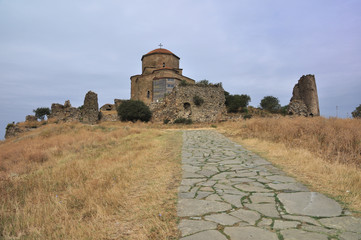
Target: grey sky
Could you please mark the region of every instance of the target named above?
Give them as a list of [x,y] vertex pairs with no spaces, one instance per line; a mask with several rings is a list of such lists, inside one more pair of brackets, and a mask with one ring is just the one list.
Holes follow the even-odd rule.
[[319,96],[321,115],[326,117],[335,116],[337,104],[340,117],[347,117],[361,102],[361,0],[232,0],[218,1],[214,0],[142,1],[119,1],[65,0],[59,1],[37,0],[0,0],[0,138],[4,136],[6,124],[13,121],[21,121],[37,107],[50,107],[52,103],[62,103],[69,98],[73,106],[81,106],[87,90],[98,92],[99,104],[112,103],[114,98],[130,98],[130,76],[141,73],[141,56],[157,47],[159,43],[180,57],[184,75],[197,80],[207,79],[212,82],[222,82],[225,89],[233,94],[247,94],[251,96],[251,105],[257,107],[264,96],[271,95],[279,98],[282,105],[288,104],[292,94],[292,89],[302,75],[315,73]]

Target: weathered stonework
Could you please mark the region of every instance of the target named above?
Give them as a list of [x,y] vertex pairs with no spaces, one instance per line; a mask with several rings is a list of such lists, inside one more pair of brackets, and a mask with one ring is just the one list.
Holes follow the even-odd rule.
[[29,122],[33,122],[37,121],[37,117],[33,115],[27,115],[26,118],[26,120],[24,121]]
[[80,121],[81,117],[81,111],[77,108],[73,107],[72,108],[69,100],[67,100],[64,105],[59,104],[57,103],[53,103],[51,106],[51,114],[49,115],[49,119],[55,119],[59,121],[69,122]]
[[314,75],[303,75],[293,89],[293,95],[290,101],[288,113],[293,115],[310,116],[320,116],[318,97],[316,83]]
[[161,49],[156,49],[142,56],[142,74],[131,76],[131,100],[140,100],[148,105],[154,102],[162,100],[165,94],[169,94],[175,86],[177,86],[182,80],[190,84],[195,84],[194,80],[183,75],[182,74],[182,69],[179,68],[179,60],[181,59],[169,50],[160,48]]
[[116,110],[115,107],[115,106],[116,105],[112,104],[106,103],[108,104],[104,104],[100,109],[100,111],[112,111]]
[[[179,118],[192,119],[193,122],[212,122],[222,120],[226,112],[224,91],[221,85],[193,85],[181,86],[176,86],[170,94],[164,98],[164,100],[160,102],[151,104],[150,108],[153,114],[152,121],[161,121],[168,120],[171,122]],[[193,98],[196,96],[200,97],[204,102],[197,106]]]
[[96,124],[99,119],[99,111],[97,94],[91,91],[89,91],[86,95],[84,101],[83,107],[82,110],[82,122],[90,124]]
[[20,127],[18,124],[14,124],[15,123],[11,124],[7,124],[9,125],[6,127],[5,139],[16,136],[26,131],[25,130],[25,129]]

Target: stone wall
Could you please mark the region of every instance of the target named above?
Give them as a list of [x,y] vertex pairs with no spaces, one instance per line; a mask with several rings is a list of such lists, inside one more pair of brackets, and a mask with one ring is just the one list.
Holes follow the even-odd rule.
[[293,91],[293,95],[290,101],[288,113],[293,115],[310,116],[319,116],[320,114],[318,97],[316,83],[314,75],[303,75],[294,87]]
[[51,106],[51,113],[49,116],[49,118],[55,119],[59,121],[68,122],[80,121],[81,117],[81,113],[80,109],[76,108],[71,106],[69,99],[68,101],[66,101],[64,105],[59,104],[57,103],[53,103]]
[[[175,119],[181,118],[192,119],[193,122],[210,122],[219,121],[223,119],[226,113],[224,90],[221,85],[193,85],[182,86],[178,86],[173,89],[173,91],[160,102],[150,104],[150,108],[153,114],[152,121],[161,121],[168,120],[172,123]],[[194,99],[195,95],[204,100],[202,104],[196,106]]]
[[99,119],[99,110],[97,94],[91,91],[89,91],[86,95],[85,97],[83,106],[82,111],[82,122],[90,124],[96,124]]
[[8,138],[16,136],[26,131],[25,130],[25,129],[20,127],[18,124],[12,123],[13,124],[8,124],[6,128],[5,139],[9,139]]

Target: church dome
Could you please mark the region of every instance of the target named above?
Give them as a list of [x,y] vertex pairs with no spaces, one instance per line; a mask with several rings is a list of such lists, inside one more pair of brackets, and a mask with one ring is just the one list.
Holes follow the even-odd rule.
[[143,59],[143,58],[149,55],[158,54],[163,54],[172,55],[179,59],[180,59],[180,58],[170,51],[166,49],[162,48],[157,48],[159,49],[155,49],[142,56],[142,61]]
[[153,50],[149,52],[146,54],[145,55],[156,53],[170,54],[174,54],[172,52],[166,49],[162,48],[158,48],[158,49]]

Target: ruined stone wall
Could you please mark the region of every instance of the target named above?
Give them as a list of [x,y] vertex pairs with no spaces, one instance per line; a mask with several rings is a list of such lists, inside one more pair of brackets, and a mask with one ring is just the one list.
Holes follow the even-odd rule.
[[305,116],[319,116],[320,114],[318,97],[316,83],[314,75],[303,75],[294,87],[293,91],[293,95],[290,101],[288,113],[291,114]]
[[18,124],[14,124],[14,123],[12,124],[8,124],[8,126],[6,128],[5,139],[9,139],[8,138],[17,136],[22,133],[28,130],[24,128],[21,128]]
[[[203,85],[189,85],[185,86],[178,86],[173,89],[173,91],[160,102],[151,104],[150,108],[153,114],[152,121],[163,121],[166,119],[172,122],[177,119],[180,118],[192,119],[193,122],[212,122],[222,120],[226,112],[224,91],[221,85],[211,85],[207,86]],[[203,103],[199,105],[195,105],[195,95],[204,100]]]
[[80,109],[76,108],[71,106],[69,99],[68,101],[66,101],[64,105],[59,104],[57,103],[53,103],[51,106],[51,113],[49,116],[49,118],[55,119],[59,121],[68,122],[80,121],[81,117],[81,113]]

